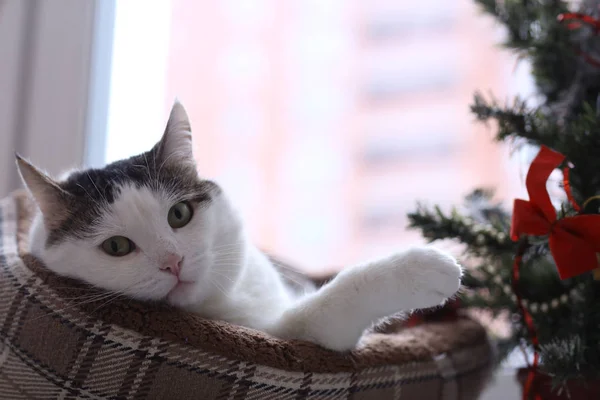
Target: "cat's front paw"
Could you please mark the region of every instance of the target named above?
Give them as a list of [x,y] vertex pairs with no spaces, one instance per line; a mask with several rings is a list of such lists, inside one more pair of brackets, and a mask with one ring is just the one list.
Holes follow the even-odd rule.
[[413,295],[409,305],[413,309],[434,307],[442,304],[459,290],[461,283],[462,270],[455,258],[444,252],[433,247],[421,247],[409,250],[405,255],[405,278],[411,282],[412,294]]

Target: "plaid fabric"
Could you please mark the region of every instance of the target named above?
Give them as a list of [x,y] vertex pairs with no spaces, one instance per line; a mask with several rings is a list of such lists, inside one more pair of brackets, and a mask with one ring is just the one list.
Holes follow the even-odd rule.
[[[476,399],[488,376],[491,357],[488,341],[480,341],[467,348],[458,349],[416,361],[328,372],[312,372],[298,368],[292,369],[255,363],[250,360],[224,356],[197,343],[193,347],[181,341],[148,336],[93,317],[57,294],[56,290],[33,272],[19,255],[18,230],[20,201],[14,196],[0,201],[0,399],[191,399],[218,400],[241,399],[437,399]],[[362,364],[358,358],[354,364]]]

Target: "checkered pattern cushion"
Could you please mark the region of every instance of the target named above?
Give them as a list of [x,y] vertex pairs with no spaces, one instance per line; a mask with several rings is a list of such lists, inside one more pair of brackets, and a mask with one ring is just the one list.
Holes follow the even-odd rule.
[[[19,193],[0,201],[0,399],[218,399],[476,399],[488,375],[491,358],[490,346],[480,326],[470,320],[414,328],[394,334],[373,334],[362,349],[346,355],[328,351],[307,343],[278,340],[258,332],[216,321],[207,321],[161,305],[139,304],[126,299],[108,303],[86,292],[90,287],[53,276],[37,261],[25,253],[31,205],[24,194]],[[68,296],[83,290],[90,300],[81,302],[82,296]],[[447,340],[457,331],[461,331],[456,340]]]

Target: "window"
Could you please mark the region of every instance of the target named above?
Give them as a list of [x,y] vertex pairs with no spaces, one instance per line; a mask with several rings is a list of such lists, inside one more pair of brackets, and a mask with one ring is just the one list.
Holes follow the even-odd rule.
[[416,42],[400,46],[393,51],[387,48],[382,49],[376,48],[370,49],[368,57],[363,62],[364,80],[363,91],[369,100],[386,100],[416,94],[420,92],[434,92],[447,91],[456,87],[460,82],[460,65],[457,56],[459,49],[458,45],[452,44],[441,44],[437,41],[425,40],[420,40]]
[[449,1],[426,0],[417,2],[388,1],[378,5],[374,4],[372,12],[366,17],[365,30],[367,38],[378,41],[390,39],[400,39],[409,36],[427,35],[431,33],[439,35],[451,30],[458,20],[458,8]]
[[408,220],[405,215],[415,209],[418,200],[441,205],[453,204],[461,201],[462,192],[462,186],[465,182],[463,172],[457,168],[452,159],[440,159],[436,156],[420,157],[419,163],[412,160],[401,166],[387,171],[370,174],[365,174],[363,192],[358,196],[360,200],[359,227],[357,234],[366,243],[372,242],[368,238],[374,235],[380,240],[404,234]]
[[[396,248],[422,240],[405,232],[406,216],[420,198],[438,203],[458,201],[472,185],[513,180],[514,172],[495,159],[478,176],[480,158],[474,156],[497,146],[481,138],[480,128],[467,108],[474,88],[490,89],[501,96],[514,62],[495,49],[498,37],[471,12],[465,14],[463,2],[431,0],[380,0],[353,2],[344,0],[229,0],[206,2],[194,0],[130,0],[116,3],[115,35],[109,110],[106,161],[111,161],[147,150],[160,138],[168,112],[175,96],[183,102],[191,118],[196,155],[202,175],[220,182],[240,209],[254,242],[302,267],[337,266],[353,264],[377,249]],[[366,33],[378,40],[363,40]],[[514,197],[507,189],[500,196]],[[463,62],[467,47],[469,60]],[[506,66],[491,69],[489,64]]]
[[366,84],[364,90],[368,99],[377,101],[394,99],[403,96],[407,96],[418,92],[431,91],[441,91],[451,89],[456,81],[456,76],[452,71],[439,68],[441,69],[429,70],[432,74],[428,74],[421,69],[418,73],[416,70],[408,71],[400,69],[395,72],[383,75],[373,76]]
[[233,140],[257,140],[261,133],[266,131],[266,123],[264,120],[264,112],[263,108],[256,104],[249,104],[249,102],[239,101],[229,103],[231,106],[223,111],[220,117],[220,124],[219,128],[223,135]]
[[[401,162],[405,162],[424,157],[431,158],[442,158],[450,156],[459,147],[455,140],[447,138],[431,142],[417,140],[408,142],[402,139],[402,131],[397,134],[374,135],[371,140],[367,143],[362,153],[363,160],[368,166],[384,165]],[[422,132],[423,137],[429,136],[429,132]]]
[[362,128],[365,132],[360,157],[367,167],[372,167],[388,165],[396,163],[413,163],[421,158],[442,160],[451,156],[463,146],[465,137],[461,135],[459,121],[460,110],[456,105],[439,103],[441,104],[431,104],[426,108],[421,108],[414,110],[407,109],[401,112],[394,112],[387,114],[376,114],[367,120]]
[[116,2],[115,26],[112,63],[106,147],[106,161],[110,162],[143,152],[150,148],[160,139],[165,119],[168,114],[167,104],[172,104],[172,99],[166,100],[166,81],[169,51],[171,22],[167,17],[171,12],[170,1],[162,0],[149,2],[144,0]]
[[404,210],[399,210],[396,204],[385,206],[375,208],[366,209],[361,216],[361,230],[365,232],[380,232],[386,230],[391,230],[396,232],[405,229],[407,220]]

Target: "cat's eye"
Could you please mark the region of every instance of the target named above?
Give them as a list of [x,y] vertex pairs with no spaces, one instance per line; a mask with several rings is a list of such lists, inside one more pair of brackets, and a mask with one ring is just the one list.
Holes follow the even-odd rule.
[[136,247],[134,243],[129,239],[125,237],[121,236],[113,236],[103,242],[101,246],[105,253],[111,256],[117,257],[121,257],[126,255],[134,251]]
[[171,227],[175,229],[183,227],[189,223],[193,216],[193,212],[191,206],[186,202],[179,202],[171,207],[168,213],[168,222]]

